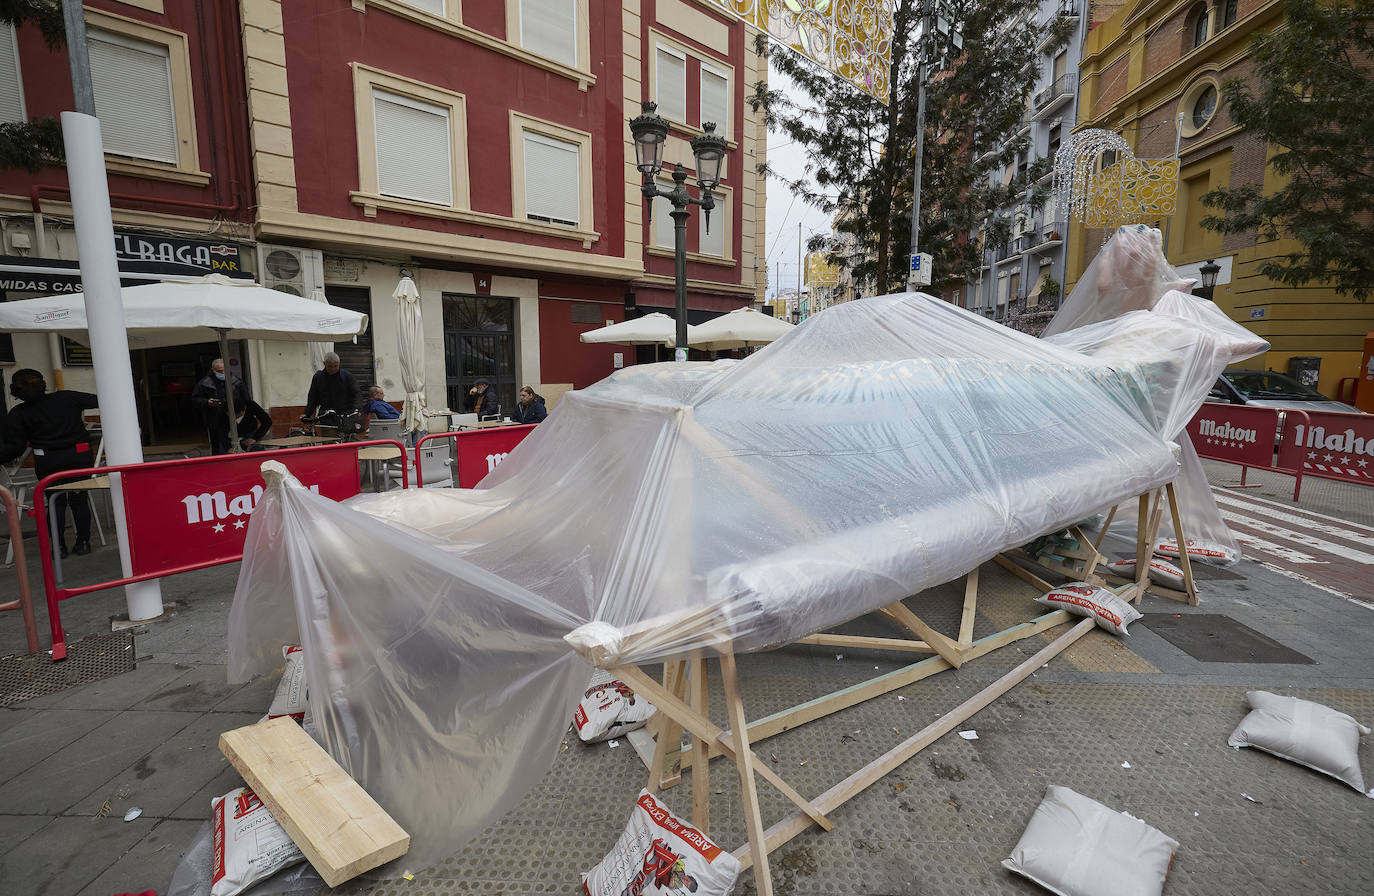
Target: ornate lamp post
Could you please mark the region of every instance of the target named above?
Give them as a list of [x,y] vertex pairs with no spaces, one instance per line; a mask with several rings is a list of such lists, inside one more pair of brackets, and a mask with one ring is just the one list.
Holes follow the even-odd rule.
[[678,163],[673,173],[674,187],[665,191],[655,184],[655,177],[663,165],[663,149],[669,130],[668,122],[656,114],[656,103],[644,101],[641,114],[630,121],[629,126],[635,143],[637,167],[643,178],[642,192],[651,217],[653,198],[660,197],[669,199],[675,232],[675,257],[676,361],[687,360],[686,233],[689,206],[694,204],[702,207],[708,233],[710,212],[715,206],[712,190],[718,185],[727,141],[714,133],[716,124],[709,122],[703,124],[704,134],[690,141],[695,163],[700,199],[690,196],[685,186],[688,175]]
[[1198,293],[1211,301],[1213,300],[1213,293],[1221,268],[1213,259],[1209,259],[1199,267],[1200,287]]

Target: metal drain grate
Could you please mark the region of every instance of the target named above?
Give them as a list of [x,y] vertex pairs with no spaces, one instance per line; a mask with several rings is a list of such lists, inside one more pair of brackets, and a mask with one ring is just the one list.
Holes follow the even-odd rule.
[[1139,623],[1194,658],[1202,662],[1280,664],[1316,664],[1314,660],[1223,614],[1145,614]]
[[45,652],[35,656],[14,656],[0,657],[0,706],[6,706],[122,674],[135,669],[134,631],[128,630],[88,637],[68,644],[68,657],[55,664]]

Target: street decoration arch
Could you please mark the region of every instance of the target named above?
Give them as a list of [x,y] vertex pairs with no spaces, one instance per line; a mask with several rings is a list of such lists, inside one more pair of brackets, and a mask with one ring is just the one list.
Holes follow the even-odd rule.
[[[1173,214],[1176,209],[1179,169],[1179,159],[1137,159],[1127,142],[1119,134],[1101,129],[1089,129],[1074,134],[1055,156],[1053,189],[1059,203],[1070,216],[1083,222],[1085,226],[1099,228],[1151,222]],[[1117,160],[1097,171],[1098,165],[1106,152],[1115,152]]]

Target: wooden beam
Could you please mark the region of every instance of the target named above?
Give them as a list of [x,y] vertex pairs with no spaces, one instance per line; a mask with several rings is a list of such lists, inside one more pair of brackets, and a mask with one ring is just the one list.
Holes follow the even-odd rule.
[[221,751],[304,854],[329,887],[335,887],[364,872],[404,855],[409,850],[410,836],[291,718],[282,717],[226,732],[219,737]]
[[1100,532],[1096,540],[1093,544],[1094,550],[1099,551],[1104,540],[1108,532],[1110,526],[1116,514],[1119,505],[1113,505],[1107,515]]
[[947,662],[956,669],[963,664],[964,658],[961,648],[951,639],[932,628],[901,602],[897,601],[884,608],[900,623],[918,635],[928,644]]
[[1018,578],[1037,589],[1043,594],[1053,590],[1055,586],[1025,569],[1008,557],[998,553],[993,559],[995,563]]
[[748,735],[748,726],[739,692],[734,654],[724,650],[720,655],[720,663],[728,712],[732,731],[731,737],[736,755],[740,781],[741,800],[748,834],[749,852],[753,861],[756,892],[761,896],[772,896],[773,892],[766,842],[758,801],[753,764],[743,758],[752,756]]
[[[693,824],[704,835],[709,836],[709,814],[710,792],[709,774],[710,742],[693,734],[691,755],[692,779]],[[699,716],[709,719],[707,669],[706,658],[698,654],[689,661],[689,685],[690,707]]]
[[[1095,626],[1095,621],[1090,618],[1082,620],[1074,627],[988,687],[886,753],[820,795],[814,802],[822,811],[829,813],[906,762],[917,753],[964,722],[1076,641]],[[805,814],[794,812],[769,828],[764,835],[767,851],[775,850],[808,828],[811,821]],[[749,851],[742,848],[734,853],[744,867],[748,867],[752,857]]]
[[979,567],[975,567],[966,575],[965,591],[958,641],[961,650],[971,646],[976,614],[979,578]]
[[864,636],[855,636],[826,633],[818,633],[800,638],[793,643],[857,649],[870,649],[908,652],[935,653],[934,649],[923,641]]
[[[660,714],[657,719],[654,756],[646,789],[652,794],[656,793],[662,788],[669,788],[677,785],[681,779],[682,728],[670,715]],[[685,664],[683,660],[667,660],[663,668],[663,682],[665,690],[679,697],[683,695]]]
[[1188,556],[1185,533],[1182,527],[1174,481],[1166,484],[1166,491],[1169,503],[1172,523],[1176,541],[1179,546],[1180,567],[1184,576],[1184,598],[1189,605],[1196,606],[1199,602],[1195,580],[1193,576],[1191,562]]

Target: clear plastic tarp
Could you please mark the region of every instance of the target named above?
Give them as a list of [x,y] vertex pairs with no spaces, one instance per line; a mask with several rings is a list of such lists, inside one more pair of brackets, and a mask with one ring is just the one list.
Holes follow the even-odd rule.
[[1165,427],[1192,414],[1185,406],[1229,359],[1210,318],[1187,322],[1157,309],[1075,348],[1020,334],[927,295],[908,293],[848,303],[823,312],[744,361],[639,365],[562,398],[557,408],[476,490],[429,489],[362,496],[341,504],[313,495],[275,464],[264,465],[269,488],[254,512],[230,623],[230,677],[237,681],[278,668],[283,643],[304,644],[312,713],[330,752],[412,835],[412,869],[445,857],[512,807],[549,767],[591,671],[584,655],[602,666],[653,661],[726,645],[739,653],[784,644],[958,577],[994,555],[1172,480],[1178,467]]

